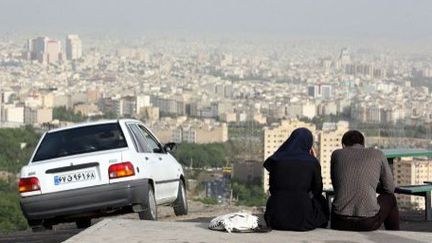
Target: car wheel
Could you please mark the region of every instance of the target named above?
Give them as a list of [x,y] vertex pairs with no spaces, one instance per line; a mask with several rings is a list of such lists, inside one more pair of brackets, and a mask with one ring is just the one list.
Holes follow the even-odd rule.
[[149,185],[148,195],[146,199],[147,201],[147,206],[145,206],[143,211],[139,212],[138,212],[140,220],[157,220],[157,207],[154,192],[153,188],[150,186]]
[[89,218],[81,218],[83,219],[79,219],[76,221],[76,225],[78,229],[82,229],[87,228],[91,226],[91,219]]
[[188,205],[187,200],[185,187],[183,182],[181,181],[180,180],[177,198],[173,205],[175,215],[178,216],[183,215],[187,215],[188,211]]

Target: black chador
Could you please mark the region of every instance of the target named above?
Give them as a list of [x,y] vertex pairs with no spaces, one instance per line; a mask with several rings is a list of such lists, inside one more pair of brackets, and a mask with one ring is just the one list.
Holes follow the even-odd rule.
[[297,128],[291,135],[282,145],[277,151],[264,162],[264,166],[269,172],[269,186],[270,196],[267,202],[265,215],[265,219],[269,227],[278,230],[285,230],[304,231],[327,226],[329,210],[326,202],[322,194],[322,186],[321,168],[319,162],[314,156],[312,152],[313,138],[312,134],[307,128]]

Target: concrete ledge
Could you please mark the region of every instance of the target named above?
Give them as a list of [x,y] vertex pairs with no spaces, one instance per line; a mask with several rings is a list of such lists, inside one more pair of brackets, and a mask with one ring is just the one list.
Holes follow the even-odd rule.
[[144,221],[128,219],[121,219],[114,218],[110,219],[106,219],[98,223],[67,240],[67,243],[80,242],[103,242],[105,243],[114,242],[217,242],[304,242],[370,242],[376,243],[383,242],[388,243],[405,242],[432,242],[432,233],[400,231],[349,232],[324,229],[318,229],[307,232],[275,231],[267,233],[231,233],[212,231],[207,228],[208,223],[178,222],[166,222]]

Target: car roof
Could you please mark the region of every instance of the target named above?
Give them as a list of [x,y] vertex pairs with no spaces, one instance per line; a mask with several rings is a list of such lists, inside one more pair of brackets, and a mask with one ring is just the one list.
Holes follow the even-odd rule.
[[141,121],[134,119],[113,119],[109,120],[103,120],[87,122],[84,122],[76,124],[70,126],[53,129],[47,132],[48,133],[52,133],[70,129],[89,126],[106,124],[115,123],[134,122],[141,122]]

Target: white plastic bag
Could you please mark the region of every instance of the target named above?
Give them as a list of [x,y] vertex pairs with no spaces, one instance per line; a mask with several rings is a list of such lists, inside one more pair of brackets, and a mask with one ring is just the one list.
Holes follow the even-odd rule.
[[258,228],[258,217],[253,215],[250,212],[242,211],[241,212],[233,213],[220,216],[216,217],[217,218],[212,219],[209,225],[209,229],[214,230],[218,230],[223,231],[225,230],[230,233],[233,232],[252,232]]

